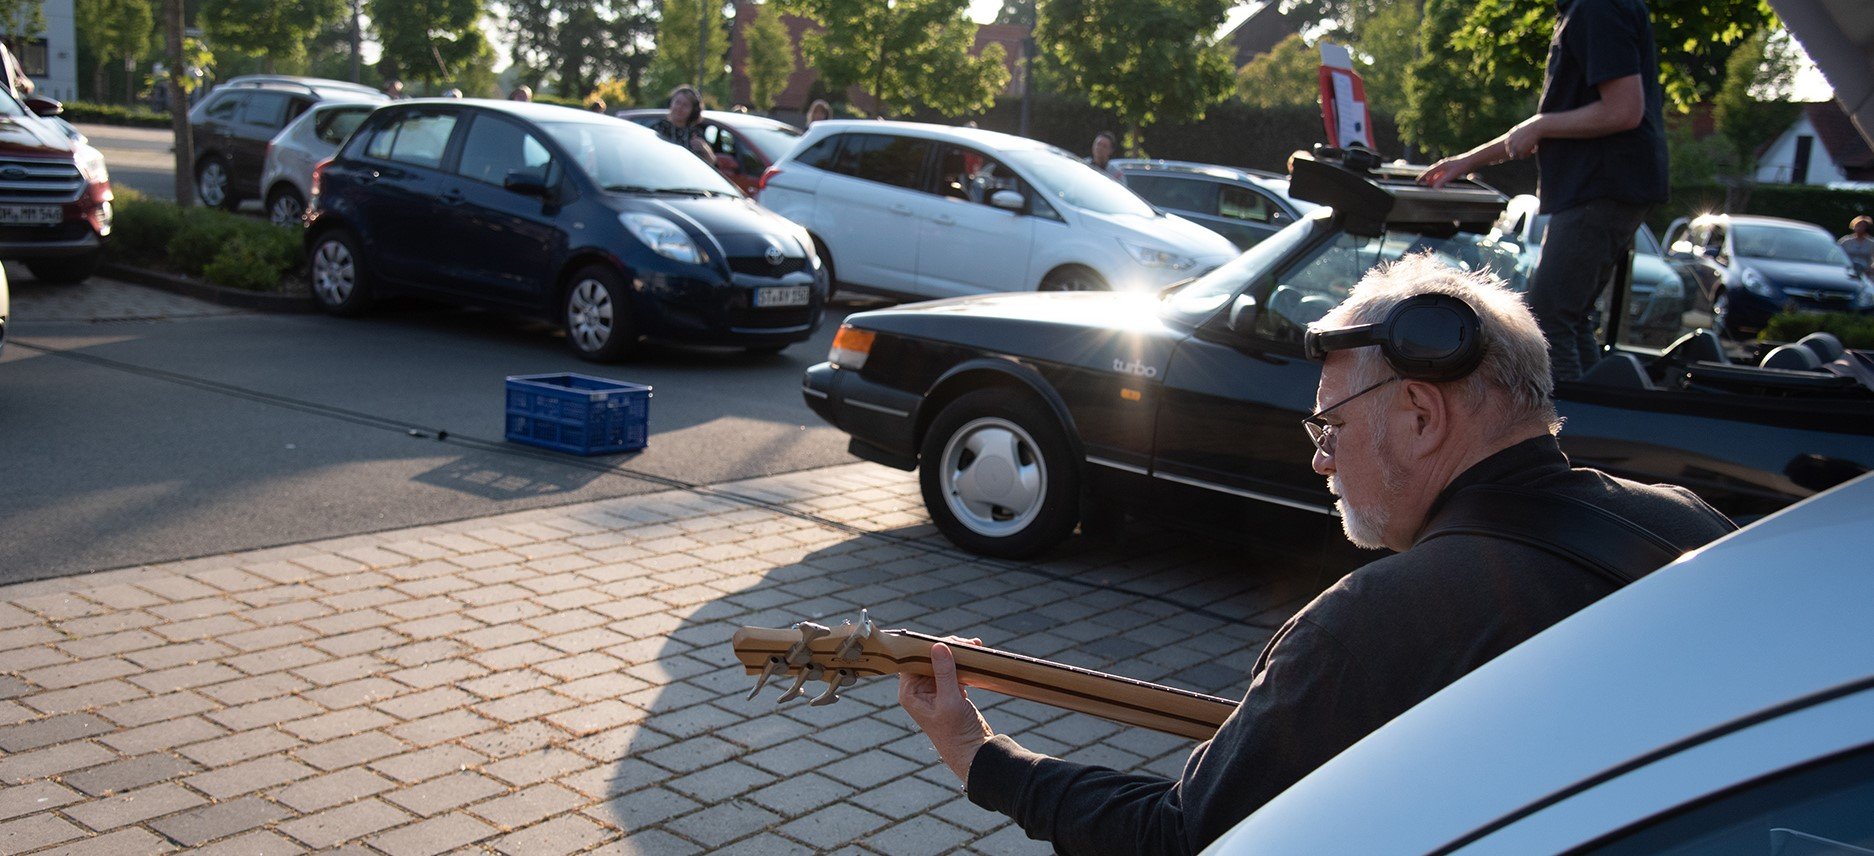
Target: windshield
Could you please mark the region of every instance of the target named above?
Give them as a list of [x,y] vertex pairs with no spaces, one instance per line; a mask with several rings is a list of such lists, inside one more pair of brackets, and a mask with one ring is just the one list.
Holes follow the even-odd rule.
[[635,132],[623,124],[581,122],[577,123],[542,123],[541,127],[566,149],[574,162],[601,188],[618,192],[669,192],[714,195],[741,196],[740,192],[711,166],[704,163],[689,150],[643,133]]
[[1734,239],[1737,255],[1743,257],[1784,261],[1833,264],[1847,267],[1851,264],[1843,250],[1827,234],[1806,229],[1739,224],[1734,227]]
[[1164,314],[1180,318],[1194,327],[1219,310],[1254,277],[1266,273],[1298,247],[1307,242],[1317,228],[1325,228],[1332,216],[1332,209],[1320,208],[1255,245],[1237,257],[1167,296],[1160,307]]
[[1009,161],[1025,169],[1036,188],[1051,203],[1062,203],[1075,208],[1101,214],[1126,214],[1149,217],[1157,216],[1156,210],[1120,183],[1070,157],[1052,151],[1032,149],[1000,153]]
[[769,158],[770,162],[777,162],[789,153],[802,136],[800,131],[784,127],[740,127],[731,129],[743,137],[753,141],[757,148]]

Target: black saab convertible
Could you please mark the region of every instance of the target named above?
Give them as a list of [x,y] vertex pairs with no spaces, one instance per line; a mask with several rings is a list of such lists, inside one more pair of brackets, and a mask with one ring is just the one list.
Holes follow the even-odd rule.
[[[1312,410],[1321,367],[1303,354],[1304,327],[1333,308],[1369,268],[1423,251],[1459,268],[1513,273],[1515,252],[1488,236],[1506,199],[1481,184],[1417,187],[1411,167],[1356,168],[1299,153],[1293,162],[1292,195],[1325,205],[1210,274],[1156,296],[1113,293],[1008,294],[944,300],[852,315],[838,333],[828,361],[807,370],[802,393],[815,412],[852,436],[851,450],[862,458],[921,473],[922,494],[937,528],[962,548],[988,556],[1025,557],[1057,545],[1096,509],[1146,511],[1225,528],[1278,527],[1296,510],[1334,515],[1333,498],[1310,466],[1313,448],[1299,421]],[[1619,347],[1580,381],[1558,385],[1563,447],[1575,462],[1638,480],[1682,484],[1733,516],[1747,518],[1767,513],[1874,467],[1874,358],[1820,338],[1773,351],[1765,365],[1732,360],[1709,330],[1690,330],[1664,350]]]

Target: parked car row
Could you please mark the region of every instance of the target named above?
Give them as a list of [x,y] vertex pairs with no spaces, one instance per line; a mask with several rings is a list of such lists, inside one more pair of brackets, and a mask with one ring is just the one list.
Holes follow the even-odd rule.
[[265,198],[272,209],[274,184],[263,183],[271,141],[316,104],[335,101],[377,104],[388,101],[384,95],[369,87],[327,79],[263,75],[235,77],[219,85],[191,109],[192,159],[196,198],[202,205],[233,210],[246,198]]
[[1874,312],[1874,280],[1857,270],[1832,235],[1817,225],[1770,217],[1713,214],[1674,222],[1667,232],[1668,258],[1686,272],[1701,293],[1709,295],[1717,328],[1739,339],[1753,336],[1765,326],[1771,316],[1786,307],[1815,312]]

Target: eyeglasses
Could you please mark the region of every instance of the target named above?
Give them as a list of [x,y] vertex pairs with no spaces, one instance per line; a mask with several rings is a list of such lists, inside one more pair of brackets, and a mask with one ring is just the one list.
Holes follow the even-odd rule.
[[1323,454],[1331,457],[1334,453],[1336,430],[1339,426],[1325,422],[1322,417],[1364,395],[1400,379],[1396,374],[1350,395],[1345,398],[1306,417],[1302,422],[1316,448]]

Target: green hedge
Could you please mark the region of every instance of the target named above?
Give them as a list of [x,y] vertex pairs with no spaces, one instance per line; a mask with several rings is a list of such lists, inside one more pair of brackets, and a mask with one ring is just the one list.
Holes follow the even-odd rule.
[[277,227],[263,221],[210,208],[181,208],[171,202],[145,199],[128,199],[115,202],[112,240],[105,247],[110,261],[198,277],[215,284],[252,291],[273,292],[293,290],[294,284],[287,283],[302,265],[301,230]]
[[1782,312],[1772,317],[1758,337],[1763,341],[1784,342],[1795,341],[1810,333],[1821,331],[1833,334],[1848,348],[1863,349],[1874,349],[1874,317],[1847,313]]
[[170,127],[171,121],[169,114],[156,112],[144,107],[131,107],[73,101],[64,102],[61,117],[71,122],[77,122],[148,127]]

